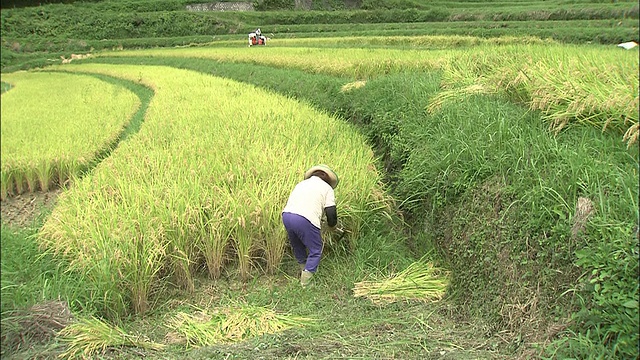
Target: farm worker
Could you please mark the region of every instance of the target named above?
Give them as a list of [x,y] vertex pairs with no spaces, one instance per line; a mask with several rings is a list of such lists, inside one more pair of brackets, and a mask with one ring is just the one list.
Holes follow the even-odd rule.
[[331,230],[335,230],[338,222],[334,190],[338,184],[339,179],[335,172],[325,165],[315,165],[304,173],[304,180],[298,183],[290,194],[288,201],[282,213],[282,220],[287,232],[289,241],[296,259],[301,269],[300,281],[302,286],[306,286],[317,270],[320,261],[323,248],[323,243],[320,232],[322,215],[326,215],[327,223]]
[[260,43],[259,40],[262,40],[262,43],[263,45],[266,44],[266,37],[261,34],[261,32],[260,28],[257,28],[255,32],[255,33],[257,37],[258,43]]

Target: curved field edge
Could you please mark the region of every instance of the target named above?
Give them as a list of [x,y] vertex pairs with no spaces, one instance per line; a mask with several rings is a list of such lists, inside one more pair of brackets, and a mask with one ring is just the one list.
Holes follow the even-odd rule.
[[[144,111],[141,98],[132,90],[107,78],[60,73],[33,72],[2,75],[14,88],[10,89],[16,93],[3,94],[2,151],[2,198],[19,194],[25,191],[46,191],[53,187],[61,186],[70,179],[90,169],[116,145],[125,130],[140,110]],[[106,96],[112,101],[102,101]]]
[[[473,93],[500,94],[543,114],[543,120],[556,132],[573,123],[578,123],[616,131],[629,146],[636,143],[638,138],[638,53],[593,46],[571,46],[552,44],[513,44],[508,40],[506,45],[478,39],[482,45],[471,49],[439,50],[359,49],[287,48],[270,46],[253,51],[228,48],[206,47],[140,50],[98,53],[98,57],[180,57],[264,65],[363,80],[385,75],[410,71],[422,71],[444,70],[443,93],[424,106],[431,112],[445,101],[454,101]],[[461,37],[460,41],[473,41],[468,38]]]
[[[155,94],[146,114],[144,125],[133,139],[122,144],[90,174],[64,193],[40,232],[43,243],[70,258],[73,266],[93,273],[95,290],[104,295],[103,312],[111,316],[122,316],[130,312],[143,313],[148,309],[149,295],[168,286],[167,277],[189,292],[194,290],[193,276],[197,269],[206,268],[209,276],[216,278],[232,264],[232,270],[245,280],[259,267],[270,273],[276,272],[284,254],[286,238],[280,223],[280,213],[290,190],[310,164],[329,163],[343,177],[337,197],[342,226],[350,231],[352,246],[358,247],[357,239],[366,218],[387,211],[389,201],[382,190],[373,155],[363,139],[350,125],[276,94],[266,92],[251,86],[194,72],[164,67],[95,65],[66,66],[65,69],[106,74],[137,81],[153,89]],[[330,236],[325,246],[332,248]]]

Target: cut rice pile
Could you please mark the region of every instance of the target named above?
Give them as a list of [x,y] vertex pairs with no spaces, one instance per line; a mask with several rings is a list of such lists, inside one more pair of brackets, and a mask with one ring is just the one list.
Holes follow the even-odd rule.
[[440,300],[444,296],[448,283],[448,274],[446,271],[436,268],[431,264],[421,260],[413,263],[403,271],[383,281],[364,281],[354,284],[353,292],[355,297],[364,297],[369,299],[376,304],[387,304],[399,301],[417,300],[427,302]]
[[227,307],[200,311],[194,315],[180,312],[169,322],[169,327],[174,330],[187,346],[204,346],[222,343],[228,343],[240,341],[253,337],[282,331],[297,326],[303,326],[312,320],[308,318],[279,314],[270,308],[249,306],[245,306]]

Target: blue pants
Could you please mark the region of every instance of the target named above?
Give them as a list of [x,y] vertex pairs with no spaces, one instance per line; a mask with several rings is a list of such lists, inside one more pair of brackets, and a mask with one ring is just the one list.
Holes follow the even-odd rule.
[[289,241],[296,259],[299,264],[306,264],[304,269],[315,274],[321,258],[323,244],[319,229],[312,224],[309,220],[299,215],[286,212],[282,214],[282,220],[287,232]]

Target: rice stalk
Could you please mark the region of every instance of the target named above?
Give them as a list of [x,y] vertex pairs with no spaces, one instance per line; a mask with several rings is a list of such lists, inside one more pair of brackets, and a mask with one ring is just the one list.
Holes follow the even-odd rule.
[[236,219],[234,228],[235,230],[233,237],[238,263],[238,273],[243,281],[250,279],[250,272],[252,264],[251,254],[253,249],[253,240],[252,231],[247,226],[247,222],[244,216],[240,215]]
[[105,322],[95,317],[87,317],[78,320],[59,331],[58,336],[62,342],[66,344],[68,348],[58,356],[65,359],[77,358],[84,358],[105,352],[109,348],[126,346],[158,351],[164,349],[165,345],[148,340],[138,336],[134,336],[127,333],[119,327]]
[[362,80],[356,80],[358,81],[351,82],[343,85],[340,90],[343,93],[351,91],[355,89],[358,89],[366,85],[366,81]]
[[132,293],[132,298],[134,310],[137,314],[144,314],[148,308],[148,301],[149,295],[154,287],[157,286],[156,281],[158,272],[162,269],[165,258],[166,260],[167,246],[166,231],[161,219],[154,217],[144,217],[137,213],[138,219],[133,218],[134,223],[133,236],[130,243],[120,248],[128,252],[123,258],[123,272],[126,282]]
[[354,297],[364,297],[369,299],[376,304],[387,304],[399,301],[415,300],[419,301],[428,302],[440,300],[445,294],[448,285],[447,272],[432,266],[433,265],[421,260],[413,263],[400,273],[385,280],[379,281],[364,281],[354,284]]
[[38,186],[39,182],[38,179],[37,174],[34,167],[29,164],[29,166],[25,168],[25,175],[24,175],[27,187],[28,192],[35,192],[38,190]]
[[35,169],[37,177],[39,182],[39,186],[42,191],[49,191],[51,184],[53,174],[53,170],[51,162],[46,160],[39,162]]
[[[181,201],[180,204],[174,204],[170,210],[172,235],[171,239],[168,243],[170,248],[168,252],[177,282],[179,286],[189,292],[194,292],[194,283],[191,268],[191,264],[195,262],[193,258],[195,243],[193,239],[198,236],[195,231],[195,226],[197,214],[186,204]],[[172,196],[172,198],[181,199],[179,195]]]
[[429,103],[426,108],[427,112],[432,114],[439,110],[444,104],[464,98],[474,94],[488,94],[492,92],[491,90],[482,84],[474,84],[461,88],[443,91],[434,96]]
[[24,193],[25,189],[25,174],[23,170],[19,168],[15,167],[14,167],[11,172],[12,172],[13,185],[15,189],[15,193],[19,195]]
[[3,166],[0,175],[0,199],[3,200],[10,196],[12,192],[13,186],[13,179],[11,175],[11,171]]
[[257,246],[262,250],[263,256],[266,263],[266,273],[275,275],[284,255],[284,250],[287,243],[286,238],[286,234],[281,223],[281,205],[284,201],[285,196],[284,189],[280,183],[272,181],[263,181],[256,183],[252,194],[253,202],[257,204],[256,208],[250,215],[250,222],[253,229],[261,241]]
[[196,244],[196,246],[205,259],[206,265],[210,279],[219,279],[222,269],[225,263],[225,256],[231,236],[234,231],[234,227],[229,227],[230,221],[225,213],[221,210],[213,207],[215,206],[211,200],[204,200],[199,219],[200,236]]
[[636,123],[630,126],[625,133],[622,140],[627,142],[627,148],[629,148],[634,144],[638,142],[639,130],[639,124],[637,121]]

